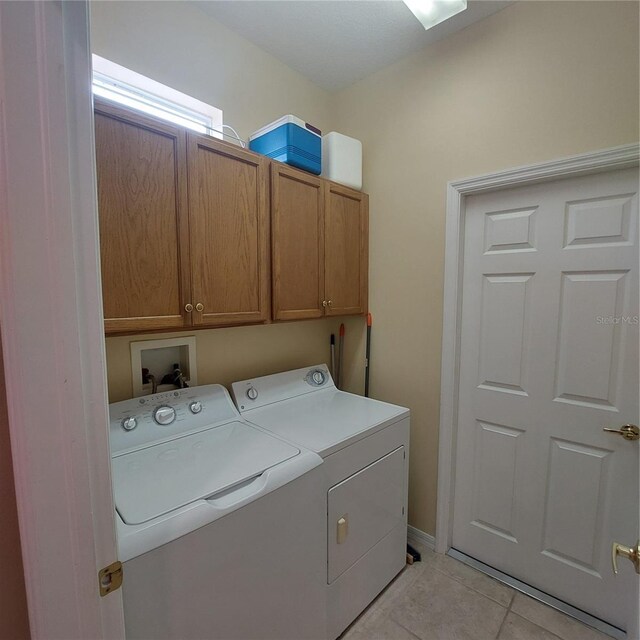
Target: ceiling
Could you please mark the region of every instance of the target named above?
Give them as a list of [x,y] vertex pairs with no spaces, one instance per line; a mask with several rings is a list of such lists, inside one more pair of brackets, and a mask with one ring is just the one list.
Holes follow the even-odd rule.
[[500,10],[512,2],[485,0],[470,0],[466,11],[426,31],[404,3],[400,0],[205,0],[197,3],[201,10],[301,73],[317,85],[329,91],[339,90],[376,71],[420,49]]

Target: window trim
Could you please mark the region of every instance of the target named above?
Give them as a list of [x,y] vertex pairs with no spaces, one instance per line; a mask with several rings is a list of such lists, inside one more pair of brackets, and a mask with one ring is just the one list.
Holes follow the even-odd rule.
[[[92,86],[104,91],[93,91],[98,95],[114,102],[136,108],[136,102],[142,105],[146,105],[155,111],[155,115],[162,118],[162,111],[175,117],[163,118],[220,139],[223,139],[223,114],[222,110],[165,85],[99,56],[93,53],[93,79]],[[118,93],[125,99],[119,100],[104,93]],[[138,109],[145,114],[150,112],[144,109]]]

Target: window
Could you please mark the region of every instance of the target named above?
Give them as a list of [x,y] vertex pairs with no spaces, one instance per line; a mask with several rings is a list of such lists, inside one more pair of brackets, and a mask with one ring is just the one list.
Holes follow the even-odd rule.
[[148,114],[214,137],[222,138],[223,123],[221,110],[135,72],[94,54],[93,59],[93,94]]

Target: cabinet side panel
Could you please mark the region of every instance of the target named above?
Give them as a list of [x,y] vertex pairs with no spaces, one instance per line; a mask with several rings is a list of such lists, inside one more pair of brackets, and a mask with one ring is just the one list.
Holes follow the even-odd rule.
[[178,237],[178,175],[177,140],[170,135],[96,112],[95,120],[102,277],[105,317],[106,321],[118,319],[172,317],[164,322],[167,327],[182,325],[179,242]]

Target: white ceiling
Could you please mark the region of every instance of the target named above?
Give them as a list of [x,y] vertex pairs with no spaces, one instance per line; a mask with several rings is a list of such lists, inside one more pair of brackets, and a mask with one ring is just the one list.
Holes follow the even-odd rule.
[[469,1],[467,10],[427,31],[401,0],[206,0],[196,3],[206,13],[301,73],[317,85],[329,91],[339,90],[427,45],[464,28],[502,9],[512,2],[487,0]]

